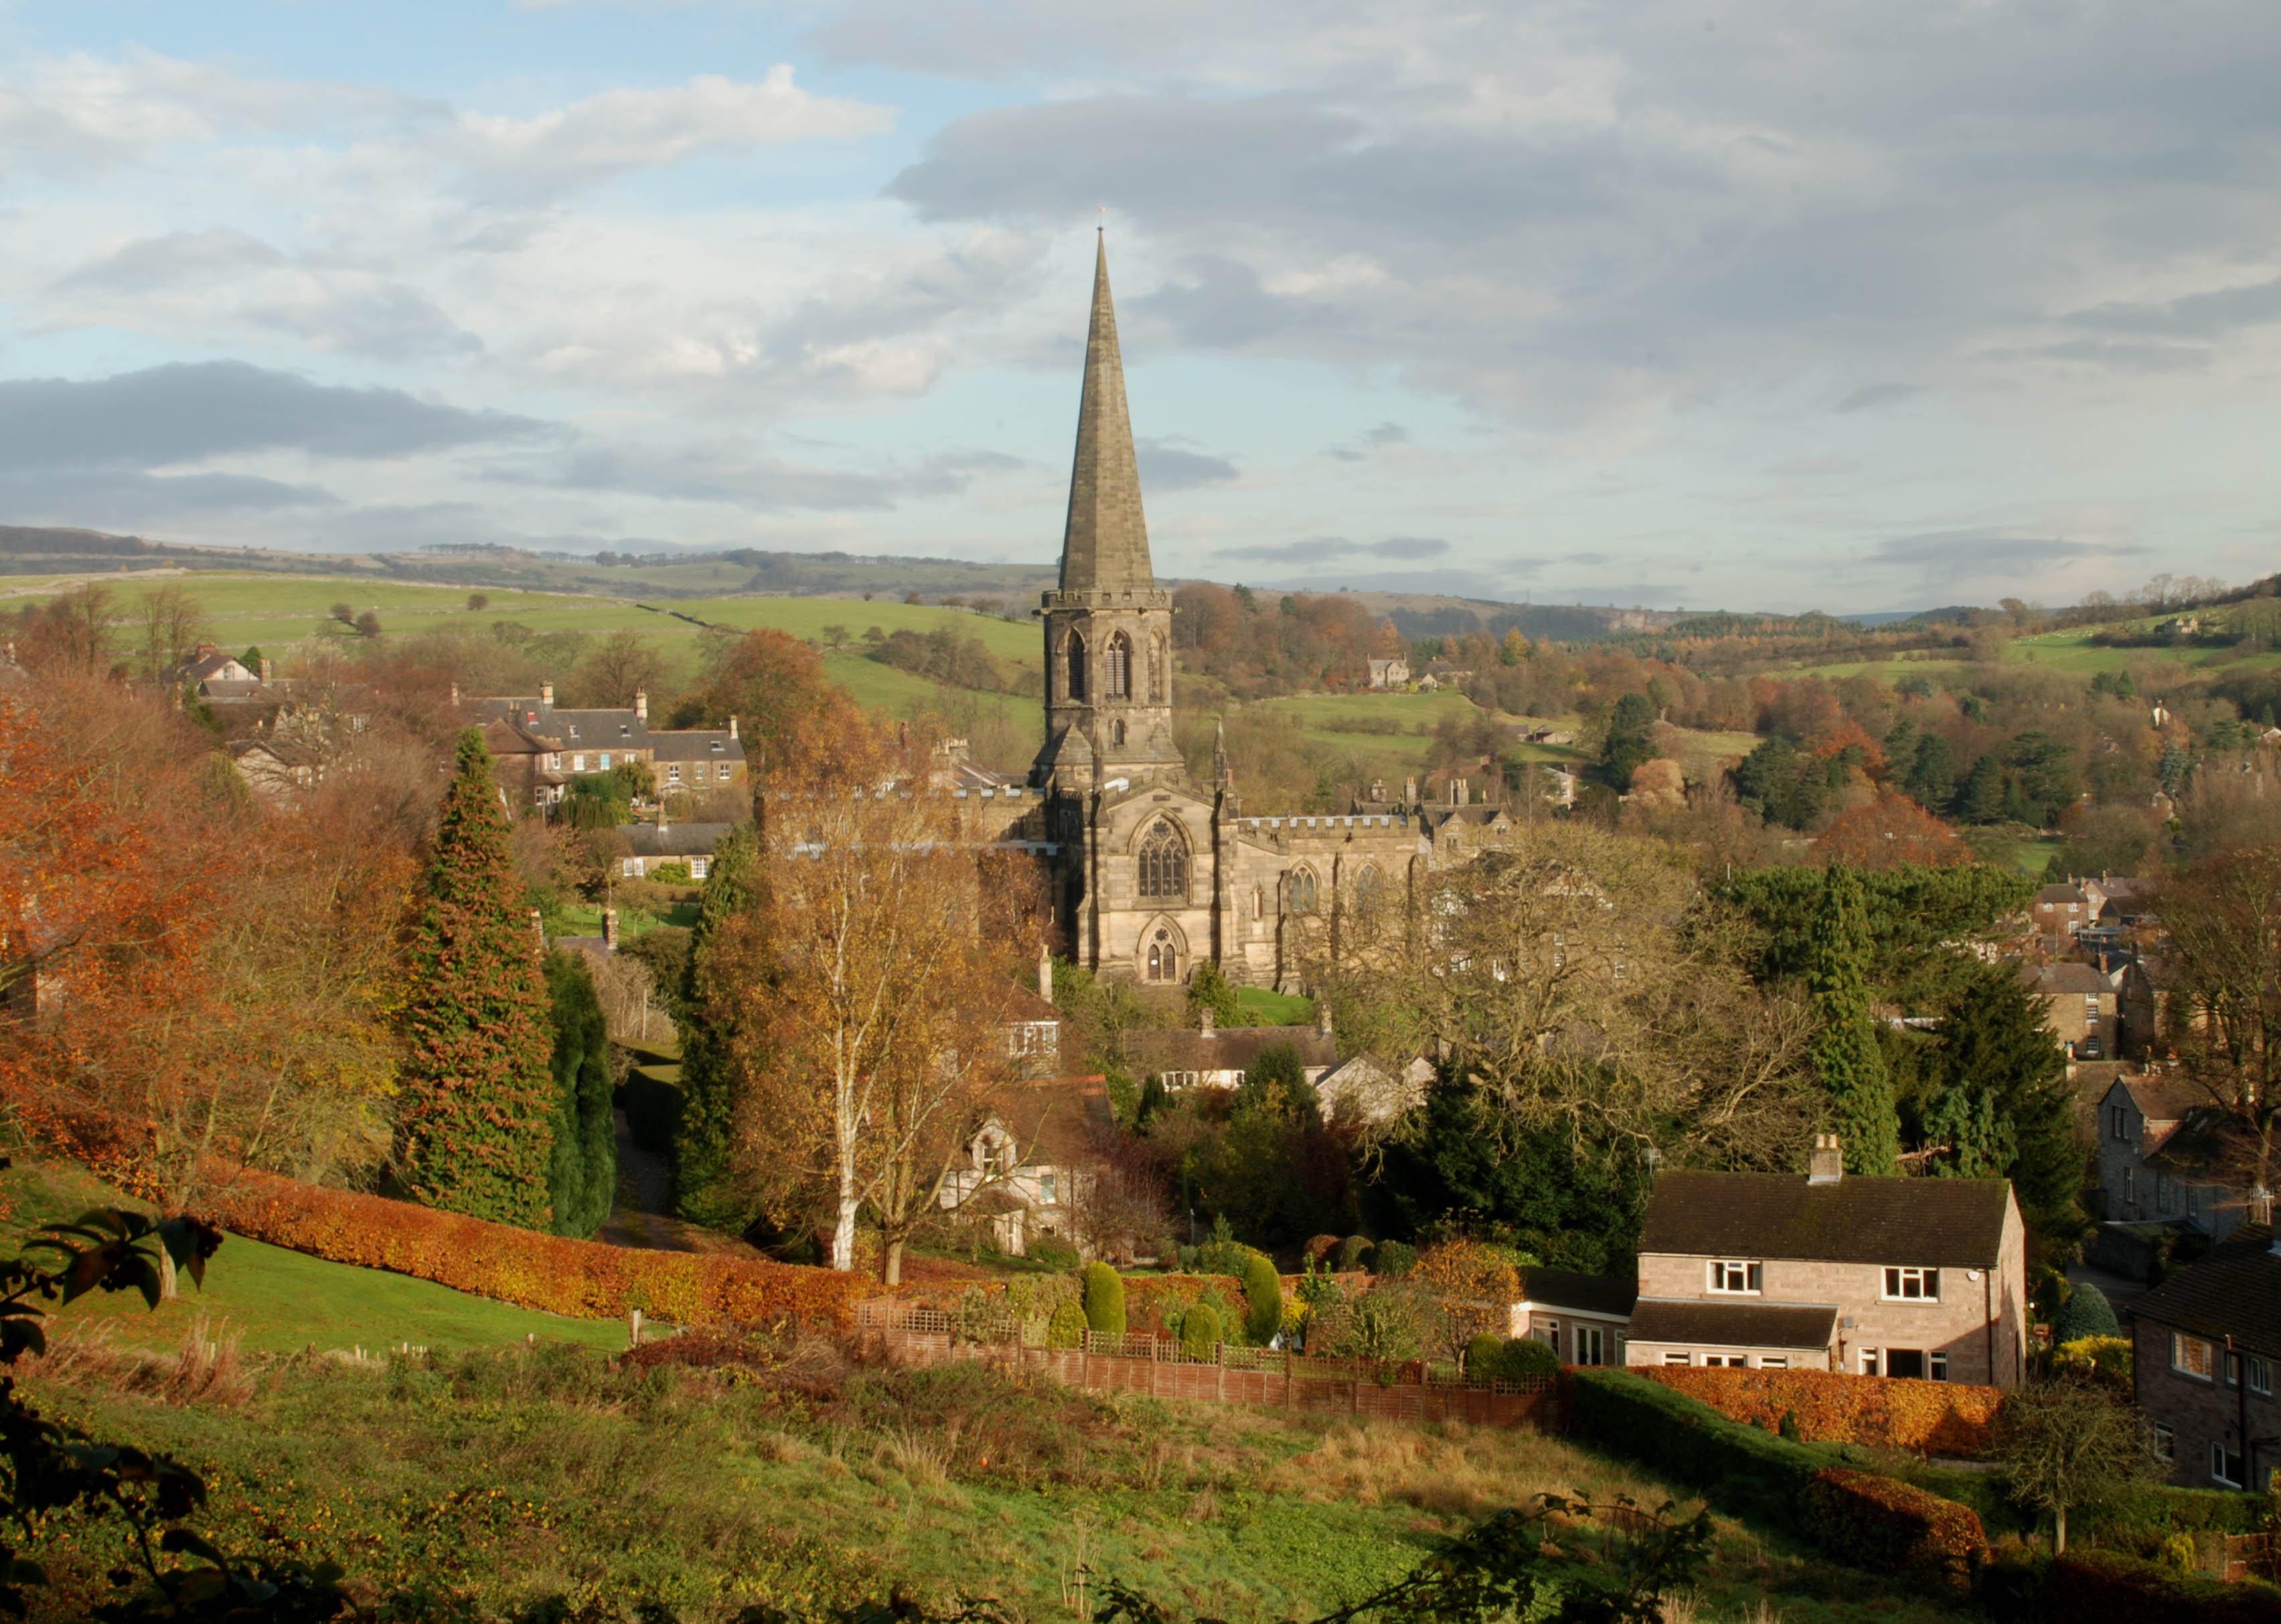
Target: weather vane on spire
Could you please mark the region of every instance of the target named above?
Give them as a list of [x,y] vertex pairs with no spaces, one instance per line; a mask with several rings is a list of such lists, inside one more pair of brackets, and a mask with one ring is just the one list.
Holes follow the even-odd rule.
[[1105,224],[1106,205],[1099,205],[1100,221],[1097,225],[1097,233],[1105,234]]

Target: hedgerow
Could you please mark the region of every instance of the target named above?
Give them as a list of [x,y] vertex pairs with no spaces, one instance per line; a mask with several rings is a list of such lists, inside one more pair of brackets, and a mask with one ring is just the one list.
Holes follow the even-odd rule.
[[256,1240],[333,1261],[413,1276],[490,1298],[574,1318],[617,1319],[636,1309],[657,1320],[692,1326],[763,1323],[789,1319],[819,1326],[851,1324],[856,1302],[879,1293],[878,1283],[860,1275],[774,1263],[695,1254],[638,1250],[549,1235],[375,1196],[303,1185],[273,1176],[248,1172],[217,1205],[216,1218],[225,1227]]
[[1808,1442],[1843,1442],[1976,1458],[1985,1457],[2003,1393],[1996,1388],[1915,1380],[1862,1377],[1826,1371],[1643,1366],[1636,1373],[1704,1403],[1728,1419],[1751,1427],[1778,1427],[1785,1413],[1795,1413],[1800,1436]]
[[1987,1560],[1988,1544],[1981,1521],[1970,1509],[1913,1485],[1875,1473],[1830,1467],[1816,1473],[1804,1490],[1800,1504],[1817,1543],[1860,1566],[1903,1575],[1932,1588],[1968,1594],[1976,1569]]

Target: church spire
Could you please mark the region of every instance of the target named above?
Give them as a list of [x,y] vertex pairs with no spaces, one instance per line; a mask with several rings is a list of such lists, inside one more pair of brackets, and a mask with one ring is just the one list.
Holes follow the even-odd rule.
[[1062,592],[1099,589],[1150,589],[1156,585],[1148,545],[1137,467],[1106,262],[1104,234],[1098,242],[1091,320],[1059,584]]

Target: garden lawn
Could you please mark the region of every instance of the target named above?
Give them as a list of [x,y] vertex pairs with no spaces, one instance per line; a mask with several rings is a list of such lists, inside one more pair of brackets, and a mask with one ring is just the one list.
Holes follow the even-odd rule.
[[[151,1313],[135,1294],[97,1296],[72,1304],[57,1323],[72,1334],[99,1326],[101,1338],[120,1348],[172,1351],[197,1326],[208,1339],[235,1335],[246,1351],[380,1349],[407,1344],[443,1351],[537,1342],[610,1350],[625,1346],[627,1328],[618,1321],[574,1319],[504,1304],[408,1277],[321,1260],[230,1234],[208,1268],[203,1288],[182,1278],[178,1299]],[[135,1205],[85,1172],[59,1164],[19,1164],[0,1176],[12,1240],[46,1222],[73,1220],[90,1207],[105,1204]]]
[[[1440,1537],[1542,1492],[1627,1495],[1651,1507],[1674,1497],[1656,1481],[1560,1440],[1514,1430],[1361,1427],[1254,1409],[1125,1398],[1106,1403],[970,1364],[926,1372],[846,1369],[831,1348],[811,1344],[785,1373],[625,1368],[567,1347],[361,1363],[294,1358],[256,1365],[238,1391],[170,1403],[140,1379],[96,1360],[31,1376],[38,1403],[104,1435],[174,1451],[208,1474],[213,1493],[202,1530],[243,1550],[268,1530],[384,1588],[427,1582],[503,1612],[550,1595],[665,1604],[687,1619],[723,1617],[744,1604],[842,1605],[902,1585],[938,1602],[963,1590],[1001,1597],[1020,1618],[1070,1618],[1080,1569],[1125,1579],[1159,1601],[1241,1621],[1307,1618],[1364,1595],[1408,1572]],[[1767,1597],[1790,1624],[1871,1619],[1913,1624],[1945,1615],[1877,1581],[1722,1522],[1698,1617],[1740,1618]],[[119,1552],[115,1534],[59,1523],[23,1553],[49,1566],[66,1596],[91,1594]]]

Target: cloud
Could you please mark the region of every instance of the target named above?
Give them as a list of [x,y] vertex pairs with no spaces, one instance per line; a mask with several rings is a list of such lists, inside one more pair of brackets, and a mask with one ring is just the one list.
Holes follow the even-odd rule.
[[1969,577],[2000,569],[2018,570],[2071,561],[2134,556],[2147,550],[2133,545],[2099,544],[1986,530],[1966,530],[1930,532],[1887,538],[1876,545],[1867,561],[1873,565],[1900,566],[1953,571]]
[[1331,563],[1346,558],[1371,558],[1397,560],[1422,560],[1446,555],[1451,545],[1444,538],[1398,536],[1365,545],[1343,537],[1327,536],[1280,544],[1265,544],[1216,550],[1218,558],[1280,561]]
[[1839,402],[1835,410],[1841,414],[1850,414],[1871,409],[1912,398],[1921,392],[1917,385],[1887,382],[1864,386],[1851,392]]
[[1325,454],[1337,460],[1347,462],[1365,461],[1372,452],[1410,442],[1411,435],[1403,426],[1389,421],[1382,421],[1358,437],[1355,444],[1331,447]]
[[548,427],[534,420],[492,411],[468,411],[389,389],[329,386],[239,362],[172,363],[88,383],[53,378],[0,380],[0,469],[27,470],[63,467],[163,467],[239,452],[292,450],[320,456],[363,460],[388,459],[542,435]]
[[209,281],[286,264],[289,257],[270,244],[228,227],[214,227],[199,232],[180,231],[131,241],[60,277],[58,288],[137,293]]
[[2176,338],[2217,339],[2246,327],[2281,321],[2281,276],[2261,282],[2189,295],[2161,303],[2110,303],[2076,312],[2065,318],[2071,325],[2109,332]]
[[158,476],[111,468],[0,468],[0,502],[16,519],[46,520],[87,525],[137,527],[155,522],[180,521],[181,515],[279,513],[339,507],[339,498],[321,487],[243,475],[215,473]]
[[1020,460],[987,450],[940,453],[912,464],[849,469],[789,460],[746,443],[699,443],[682,438],[662,445],[633,440],[580,442],[562,454],[506,460],[484,470],[486,479],[573,491],[625,492],[676,502],[723,503],[758,514],[804,510],[830,513],[883,512],[909,499],[955,496],[977,478],[1023,468]]
[[1226,458],[1186,449],[1172,441],[1141,437],[1135,441],[1136,456],[1144,491],[1170,491],[1231,482],[1240,477],[1236,465]]
[[683,85],[656,89],[618,89],[525,120],[463,112],[441,144],[464,168],[472,183],[483,192],[530,198],[553,197],[592,186],[632,170],[656,167],[692,157],[817,139],[852,139],[885,134],[893,128],[894,112],[886,106],[814,95],[795,85],[791,66],[779,63],[758,82],[740,82],[718,74],[697,75]]

